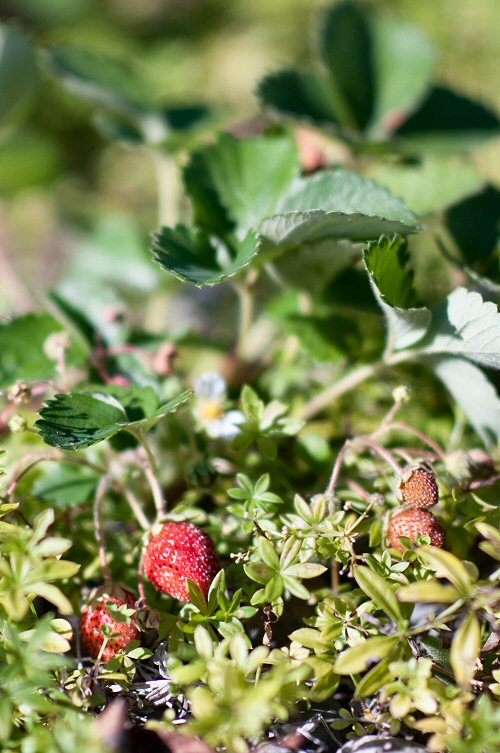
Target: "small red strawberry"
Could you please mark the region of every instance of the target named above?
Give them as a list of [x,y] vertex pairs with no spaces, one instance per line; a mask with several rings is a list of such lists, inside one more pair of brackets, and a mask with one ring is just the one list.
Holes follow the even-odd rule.
[[187,577],[198,584],[205,596],[207,596],[212,580],[221,568],[213,542],[205,531],[190,522],[169,522],[164,525],[160,532],[151,539],[147,547],[144,558],[144,567],[146,575],[157,589],[182,601],[190,601],[186,586]]
[[438,487],[435,476],[431,468],[426,463],[418,466],[412,466],[403,473],[400,482],[399,488],[403,504],[413,508],[427,509],[437,504],[439,499],[439,494]]
[[82,611],[80,625],[80,632],[83,646],[85,651],[94,658],[98,657],[105,639],[101,629],[106,625],[112,632],[108,639],[101,658],[107,662],[121,649],[125,647],[130,642],[140,638],[140,632],[133,616],[127,619],[126,615],[123,616],[124,621],[120,621],[113,616],[108,609],[108,605],[118,608],[124,605],[131,610],[135,608],[136,598],[134,594],[118,586],[114,586],[112,592],[104,587],[99,588],[89,602]]
[[396,513],[392,515],[389,526],[388,537],[391,546],[403,552],[406,548],[399,540],[400,535],[410,538],[414,543],[418,536],[429,536],[432,545],[441,548],[445,545],[445,535],[444,530],[433,514],[425,510],[414,508],[408,508]]

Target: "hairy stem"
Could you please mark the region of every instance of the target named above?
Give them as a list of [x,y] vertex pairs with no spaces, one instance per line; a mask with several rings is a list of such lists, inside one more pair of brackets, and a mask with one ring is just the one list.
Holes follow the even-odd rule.
[[124,495],[140,527],[146,532],[152,526],[144,513],[138,500],[133,492],[125,485],[120,485],[120,489]]
[[144,434],[140,431],[132,429],[127,430],[133,435],[142,446],[145,452],[145,461],[142,467],[145,477],[149,485],[152,495],[156,510],[156,518],[158,519],[164,516],[166,509],[166,500],[161,487],[157,474],[157,464],[149,443]]
[[239,360],[245,360],[248,343],[248,334],[253,321],[254,311],[254,297],[252,287],[254,280],[249,277],[243,281],[235,281],[233,286],[238,296],[239,302],[239,309],[238,332],[236,346],[236,353]]
[[102,503],[109,488],[110,478],[107,476],[102,476],[97,487],[94,503],[94,527],[95,535],[98,546],[98,550],[106,588],[111,587],[112,579],[107,559],[105,546],[105,542],[102,523]]

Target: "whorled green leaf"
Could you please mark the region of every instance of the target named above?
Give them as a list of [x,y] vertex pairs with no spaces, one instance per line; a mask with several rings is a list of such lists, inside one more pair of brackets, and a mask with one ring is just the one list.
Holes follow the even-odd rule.
[[428,567],[434,571],[438,577],[443,577],[449,580],[459,593],[466,598],[470,595],[473,585],[467,569],[458,557],[449,552],[433,546],[427,546],[416,549],[419,557],[424,563]]
[[377,608],[382,610],[397,623],[402,619],[401,610],[395,595],[390,586],[384,578],[377,573],[365,566],[358,566],[354,568],[354,577],[360,587],[366,595],[370,597]]
[[500,561],[500,533],[497,528],[487,523],[481,521],[474,524],[476,528],[485,541],[479,543],[479,547],[495,560]]
[[423,580],[410,583],[399,588],[396,595],[399,600],[405,602],[452,603],[460,598],[460,594],[454,586],[450,585],[446,585],[434,580]]
[[474,612],[470,612],[462,622],[456,632],[451,643],[450,654],[450,662],[458,684],[462,686],[468,687],[476,671],[476,663],[479,656],[481,645],[481,640],[480,627],[478,619]]
[[399,641],[398,637],[393,636],[378,637],[370,638],[365,641],[342,652],[337,658],[334,665],[334,671],[341,675],[352,674],[356,674],[367,669],[368,665],[373,661],[382,659],[389,654]]
[[191,392],[187,391],[163,405],[159,405],[159,401],[154,390],[148,387],[115,388],[110,389],[104,388],[98,392],[90,393],[72,393],[56,395],[54,399],[49,401],[40,412],[40,418],[34,426],[47,444],[69,450],[78,450],[109,438],[123,430],[147,430],[165,415],[174,411],[189,399]]
[[162,268],[172,273],[181,280],[192,283],[198,286],[216,284],[236,274],[256,256],[259,247],[258,240],[253,232],[249,232],[241,242],[233,239],[230,245],[212,236],[207,235],[204,231],[178,224],[174,229],[164,227],[154,234],[152,249],[154,258]]
[[416,296],[413,285],[413,272],[409,265],[409,255],[406,241],[403,237],[397,236],[391,239],[384,237],[370,244],[364,253],[364,262],[376,297],[386,317],[388,325],[388,350],[397,350],[409,347],[420,341],[428,329],[431,319],[431,313],[428,309],[416,306]]
[[356,696],[362,698],[373,695],[392,679],[392,675],[389,669],[390,662],[394,660],[394,655],[399,650],[396,648],[394,652],[388,655],[379,662],[371,669],[367,672],[356,686]]

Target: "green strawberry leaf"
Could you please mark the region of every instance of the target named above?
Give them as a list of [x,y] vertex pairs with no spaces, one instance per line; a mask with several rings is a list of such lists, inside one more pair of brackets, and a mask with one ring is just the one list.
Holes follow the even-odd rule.
[[306,212],[310,210],[318,210],[348,214],[358,213],[369,217],[390,220],[408,226],[407,232],[416,231],[416,217],[400,199],[392,195],[387,189],[368,179],[339,167],[322,171],[310,177],[295,179],[277,206],[277,213],[284,214],[291,212]]
[[344,137],[357,139],[360,131],[370,138],[380,139],[390,134],[424,94],[435,62],[435,52],[431,43],[417,28],[389,17],[371,14],[359,4],[352,2],[340,2],[324,10],[320,17],[314,41],[314,56],[321,65],[323,75],[312,72],[286,69],[266,76],[258,86],[258,95],[263,106],[276,112],[324,126],[328,123],[334,128],[340,128]]
[[184,180],[187,192],[192,200],[195,219],[199,226],[222,237],[237,228],[240,238],[257,225],[264,218],[274,213],[280,199],[299,172],[298,154],[294,141],[288,136],[264,136],[239,140],[228,134],[222,134],[214,145],[206,146],[194,153],[184,171]]
[[495,445],[500,438],[500,398],[494,386],[481,369],[463,358],[437,356],[425,359],[436,375],[443,383],[456,402],[460,406],[485,445]]
[[322,125],[324,127],[330,124],[338,124],[333,95],[330,89],[328,81],[312,72],[293,69],[286,69],[266,75],[258,84],[257,94],[263,106],[267,109]]
[[158,262],[162,268],[172,273],[179,279],[199,286],[216,284],[236,274],[251,261],[258,251],[258,240],[251,230],[242,241],[233,239],[230,245],[200,230],[182,225],[178,225],[173,229],[164,227],[154,235],[152,248],[154,260]]
[[495,136],[500,132],[500,121],[496,113],[479,103],[444,87],[433,86],[420,106],[398,129],[395,134],[402,139],[402,148],[431,150],[448,151],[467,150],[477,145],[481,140]]
[[[263,252],[273,252],[277,249],[289,250],[311,244],[319,244],[332,239],[345,239],[355,242],[371,240],[385,233],[407,234],[418,231],[415,217],[400,200],[393,196],[384,188],[371,181],[353,173],[338,168],[320,173],[312,177],[296,179],[278,205],[279,213],[263,221],[258,230],[263,239]],[[332,244],[332,251],[338,254],[338,245]]]
[[78,450],[110,438],[122,430],[135,430],[146,431],[167,414],[173,412],[190,398],[191,392],[187,391],[163,405],[159,405],[158,397],[152,388],[135,386],[126,388],[102,388],[92,393],[87,392],[62,394],[57,395],[40,410],[40,419],[35,423],[35,427],[47,444],[69,450]]
[[370,244],[364,253],[364,262],[376,297],[386,317],[388,328],[388,351],[407,348],[421,340],[428,328],[431,320],[431,313],[428,309],[415,307],[416,295],[413,286],[413,273],[409,266],[409,255],[406,240],[400,236],[391,239],[384,237],[377,242]]
[[441,211],[479,190],[482,186],[483,180],[472,163],[453,156],[433,155],[416,164],[393,164],[381,163],[370,171],[370,176],[397,196],[401,198],[410,209],[420,216]]
[[419,355],[445,354],[454,355],[471,360],[487,368],[500,369],[500,314],[495,303],[484,301],[479,293],[469,291],[464,288],[456,288],[442,304],[433,310],[431,323],[424,340],[419,342]]

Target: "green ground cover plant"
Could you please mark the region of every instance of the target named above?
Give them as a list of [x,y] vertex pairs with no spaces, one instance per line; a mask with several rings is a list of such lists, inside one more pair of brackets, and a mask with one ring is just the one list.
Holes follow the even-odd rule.
[[[37,45],[19,24],[0,26],[0,128],[5,145],[27,117],[40,82],[88,114],[101,136],[153,163],[158,183],[158,221],[147,242],[128,216],[97,218],[53,289],[41,296],[36,310],[2,316],[0,323],[0,742],[5,751],[112,751],[144,749],[146,736],[172,751],[245,753],[280,736],[283,723],[301,713],[324,713],[332,746],[367,735],[397,737],[435,753],[495,753],[500,745],[499,573],[500,301],[499,244],[500,191],[484,178],[473,157],[478,147],[500,134],[500,121],[493,109],[433,80],[436,50],[420,30],[362,3],[345,1],[324,8],[315,20],[310,64],[268,72],[256,86],[260,116],[236,125],[221,110],[195,102],[179,104],[156,97],[133,64],[71,44]],[[128,719],[110,720],[118,698],[126,701]]]

